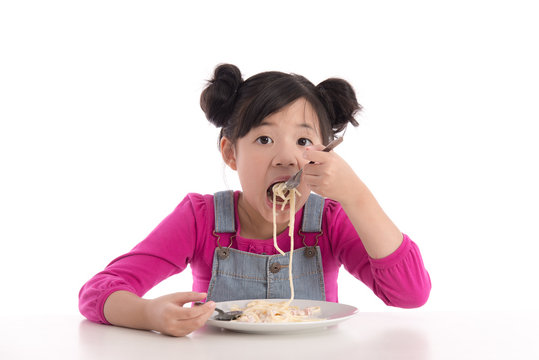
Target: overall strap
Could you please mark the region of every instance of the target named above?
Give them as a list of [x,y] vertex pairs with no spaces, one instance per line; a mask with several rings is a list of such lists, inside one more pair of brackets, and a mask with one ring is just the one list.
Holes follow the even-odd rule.
[[230,190],[228,191],[224,191],[218,192],[214,194],[215,227],[215,233],[236,233],[235,224],[234,197],[234,192]]
[[321,233],[322,218],[325,199],[321,196],[317,194],[311,193],[305,205],[304,209],[302,225],[302,232]]

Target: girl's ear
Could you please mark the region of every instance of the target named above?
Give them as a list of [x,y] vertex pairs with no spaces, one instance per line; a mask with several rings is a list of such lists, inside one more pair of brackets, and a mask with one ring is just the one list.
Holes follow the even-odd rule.
[[220,149],[224,162],[233,170],[237,170],[236,161],[236,156],[234,147],[232,143],[228,138],[223,136],[220,142]]

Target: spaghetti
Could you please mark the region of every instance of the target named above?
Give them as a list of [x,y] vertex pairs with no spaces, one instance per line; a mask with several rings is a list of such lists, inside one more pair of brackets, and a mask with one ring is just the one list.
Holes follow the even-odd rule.
[[282,211],[289,202],[289,229],[290,243],[289,278],[291,297],[288,301],[276,303],[269,302],[265,300],[256,300],[248,303],[246,308],[233,307],[231,310],[240,310],[244,313],[235,321],[242,322],[251,322],[256,323],[261,322],[265,323],[278,322],[295,322],[316,321],[322,319],[311,317],[320,311],[320,307],[316,306],[299,309],[298,307],[290,305],[294,298],[294,287],[292,275],[292,270],[294,243],[295,207],[296,194],[301,195],[295,188],[289,190],[286,186],[284,182],[275,184],[272,188],[273,196],[273,236],[274,246],[279,253],[284,256],[285,254],[279,247],[277,243],[277,226],[276,222],[277,202],[277,197],[283,200],[279,202]]
[[288,268],[289,272],[289,278],[291,294],[291,298],[287,304],[288,306],[294,298],[294,287],[292,277],[292,264],[293,260],[294,238],[295,214],[295,196],[297,192],[301,196],[299,192],[296,188],[288,190],[285,183],[278,183],[273,186],[273,234],[274,246],[284,257],[285,253],[277,246],[276,219],[276,201],[277,196],[284,200],[281,204],[281,212],[289,201],[290,202],[289,213],[289,235],[291,240],[290,251],[290,259]]
[[240,310],[244,313],[236,321],[240,322],[259,323],[271,323],[294,322],[319,321],[323,319],[311,317],[321,311],[319,306],[306,307],[303,310],[296,306],[290,306],[286,302],[272,303],[265,300],[256,300],[247,304],[245,308],[231,307],[231,311]]

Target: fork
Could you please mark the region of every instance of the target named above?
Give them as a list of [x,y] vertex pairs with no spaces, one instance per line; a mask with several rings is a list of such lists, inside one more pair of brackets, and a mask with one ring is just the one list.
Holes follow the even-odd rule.
[[243,313],[242,311],[230,311],[226,312],[218,308],[214,308],[218,313],[219,314],[214,317],[215,320],[224,321],[231,321],[236,319],[240,317]]
[[[300,183],[302,174],[304,167],[303,167],[290,178],[285,183],[286,188],[289,190],[295,189]],[[335,139],[328,144],[322,151],[327,152],[331,151],[332,150],[343,141],[343,137],[342,136],[340,137]],[[314,164],[314,161],[310,161],[309,164]]]
[[[215,320],[224,321],[229,321],[234,320],[240,317],[243,313],[242,311],[228,311],[226,312],[217,307],[216,306],[215,311],[219,313],[214,317]],[[197,302],[192,303],[196,306],[199,306],[205,304],[202,302],[197,301]]]

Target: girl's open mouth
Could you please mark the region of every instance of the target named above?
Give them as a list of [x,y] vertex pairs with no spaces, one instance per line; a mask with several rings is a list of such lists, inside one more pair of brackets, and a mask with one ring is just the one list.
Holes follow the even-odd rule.
[[[270,185],[267,190],[267,196],[272,203],[273,203],[274,193],[274,187],[277,185],[284,183],[285,182],[277,182]],[[285,201],[285,199],[280,196],[276,196],[275,204],[280,205],[284,203]],[[284,194],[285,198],[286,197],[289,195],[289,191],[287,190]]]

